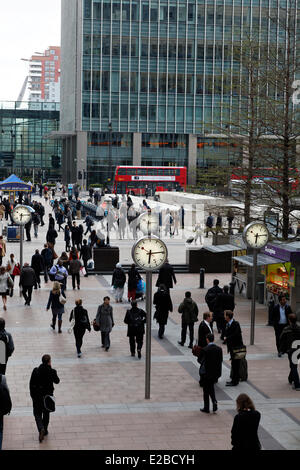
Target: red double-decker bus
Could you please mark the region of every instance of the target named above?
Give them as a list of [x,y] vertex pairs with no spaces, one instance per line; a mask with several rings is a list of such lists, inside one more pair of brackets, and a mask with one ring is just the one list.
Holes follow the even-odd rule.
[[181,191],[186,190],[187,178],[187,167],[174,167],[152,166],[117,166],[115,173],[113,191],[114,193],[123,194],[131,193],[137,195],[145,195],[146,188],[148,189],[148,193],[153,195],[157,191]]
[[[282,179],[279,170],[274,168],[253,168],[253,174],[252,179],[253,183],[262,184],[266,183],[272,187],[276,190],[278,190],[278,185],[282,184]],[[240,168],[233,168],[231,176],[231,182],[232,188],[235,184],[237,185],[246,181],[247,179],[247,175],[243,174],[243,170]],[[289,168],[289,182],[291,190],[297,190],[299,185],[299,170],[296,168]]]

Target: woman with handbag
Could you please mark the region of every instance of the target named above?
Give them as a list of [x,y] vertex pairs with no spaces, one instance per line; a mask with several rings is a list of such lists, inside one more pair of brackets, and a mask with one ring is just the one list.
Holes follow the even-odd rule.
[[155,312],[154,317],[159,325],[158,338],[163,339],[165,328],[168,318],[169,312],[173,312],[173,307],[170,295],[166,288],[165,284],[160,284],[158,291],[154,295],[153,304],[157,307]]
[[7,308],[6,306],[7,300],[7,295],[9,294],[9,290],[13,288],[14,284],[12,279],[8,272],[6,272],[6,268],[2,265],[0,268],[0,295],[2,296],[3,306],[3,307],[6,312]]
[[91,333],[91,328],[87,310],[82,307],[82,299],[77,299],[75,302],[76,306],[71,312],[69,320],[70,322],[73,320],[75,321],[73,329],[75,340],[78,358],[80,358],[82,353],[81,352],[81,348],[83,341],[83,337],[87,329]]
[[61,284],[57,281],[53,282],[53,287],[50,293],[46,309],[48,310],[52,307],[52,324],[50,325],[53,330],[55,330],[56,320],[58,316],[58,333],[62,333],[61,329],[62,323],[62,315],[64,312],[64,305],[66,302],[66,297],[64,293],[61,289]]

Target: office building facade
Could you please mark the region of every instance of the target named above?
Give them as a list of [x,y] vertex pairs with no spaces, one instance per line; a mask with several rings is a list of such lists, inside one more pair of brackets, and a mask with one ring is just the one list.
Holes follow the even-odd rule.
[[59,130],[59,103],[34,103],[36,109],[32,109],[32,102],[0,102],[0,178],[5,180],[12,172],[22,178],[33,181],[46,181],[50,179],[56,181],[61,179],[61,142],[56,140],[46,139],[45,137],[50,134]]
[[195,183],[197,169],[219,166],[238,165],[242,157],[242,147],[227,140],[225,131],[233,118],[232,111],[238,102],[237,85],[242,80],[240,58],[244,40],[255,27],[265,48],[271,43],[281,47],[286,38],[279,31],[280,9],[286,7],[286,1],[278,0],[110,0],[62,0],[62,50],[61,125],[58,137],[63,139],[64,181],[76,181],[78,170],[86,170],[89,183],[103,183],[108,167],[118,164],[151,165],[184,165],[188,167],[189,183]]

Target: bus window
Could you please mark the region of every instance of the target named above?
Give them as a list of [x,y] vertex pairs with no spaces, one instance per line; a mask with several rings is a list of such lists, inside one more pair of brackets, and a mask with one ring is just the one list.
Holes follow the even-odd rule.
[[157,168],[153,167],[155,168],[148,168],[148,175],[156,176],[157,174]]
[[147,169],[143,168],[138,168],[137,171],[137,175],[147,175]]
[[127,168],[127,175],[136,175],[136,168]]
[[163,171],[165,170],[162,169],[158,169],[158,175],[161,176],[163,175]]
[[172,169],[164,169],[164,175],[165,175],[169,176],[174,175],[174,170]]
[[175,169],[174,172],[175,176],[180,176],[180,169]]
[[119,168],[118,171],[118,173],[116,174],[121,175],[126,175],[126,168]]

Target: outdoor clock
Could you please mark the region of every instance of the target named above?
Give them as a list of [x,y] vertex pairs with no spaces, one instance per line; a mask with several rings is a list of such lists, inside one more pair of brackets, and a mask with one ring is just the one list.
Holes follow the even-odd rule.
[[140,229],[143,233],[144,235],[148,235],[152,233],[158,232],[159,228],[159,222],[158,215],[146,212],[139,217],[138,222]]
[[28,223],[31,219],[31,213],[27,206],[22,205],[18,205],[13,209],[12,214],[12,218],[14,222],[18,225],[24,225]]
[[244,229],[243,234],[243,239],[247,246],[251,248],[255,248],[259,249],[264,247],[268,243],[269,237],[269,233],[268,229],[264,223],[260,222],[254,222],[249,223]]
[[144,237],[138,240],[135,244],[132,249],[132,257],[134,261],[140,268],[151,271],[158,269],[166,262],[168,255],[168,251],[166,246],[164,242],[157,237],[153,236],[148,237]]

